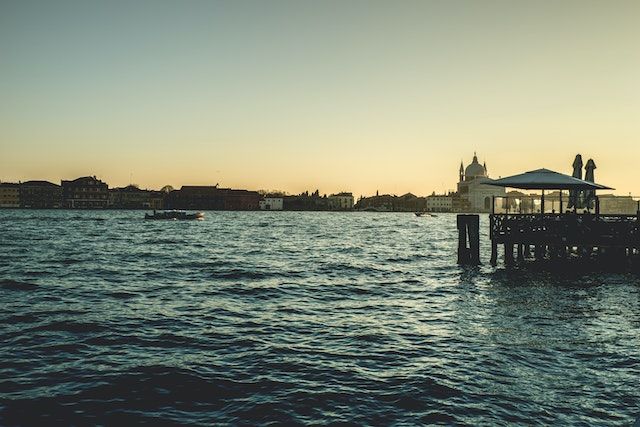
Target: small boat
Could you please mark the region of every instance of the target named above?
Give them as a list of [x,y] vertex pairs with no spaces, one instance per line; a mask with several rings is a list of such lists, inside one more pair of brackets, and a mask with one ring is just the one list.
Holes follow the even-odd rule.
[[414,214],[418,217],[420,217],[424,215],[426,213],[424,212],[415,212]]
[[200,212],[192,213],[188,213],[185,211],[172,210],[168,211],[163,211],[157,212],[154,210],[152,214],[145,213],[145,219],[166,220],[199,220],[204,218],[204,213]]

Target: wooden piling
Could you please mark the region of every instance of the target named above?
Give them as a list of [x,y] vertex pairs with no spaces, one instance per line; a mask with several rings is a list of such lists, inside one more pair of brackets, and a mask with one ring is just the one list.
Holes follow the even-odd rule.
[[490,263],[492,266],[496,266],[497,264],[498,250],[498,244],[494,241],[492,241],[491,244],[491,256]]
[[505,250],[504,260],[506,265],[513,265],[514,263],[514,244],[509,242],[505,242],[504,245],[504,252]]
[[459,234],[458,245],[458,264],[463,265],[476,265],[480,264],[479,235],[479,215],[471,215],[461,214],[457,216],[457,226]]

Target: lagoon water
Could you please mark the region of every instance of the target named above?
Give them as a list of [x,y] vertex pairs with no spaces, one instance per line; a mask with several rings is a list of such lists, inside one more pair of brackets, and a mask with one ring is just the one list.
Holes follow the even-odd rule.
[[[142,211],[37,211],[3,210],[0,219],[0,425],[179,424],[349,423],[378,425],[430,423],[478,425],[544,424],[629,425],[640,415],[640,275],[554,272],[483,267],[462,269],[455,265],[456,236],[455,215],[416,218],[413,214],[262,212],[208,212],[203,222],[142,221]],[[487,263],[487,235],[482,236],[483,260]],[[487,232],[487,218],[482,218],[482,231]]]

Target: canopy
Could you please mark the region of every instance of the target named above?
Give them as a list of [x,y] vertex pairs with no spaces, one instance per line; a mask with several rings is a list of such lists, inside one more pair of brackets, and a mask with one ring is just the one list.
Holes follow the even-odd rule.
[[540,169],[487,182],[487,184],[504,187],[533,190],[593,190],[612,189],[612,188],[570,176],[546,169]]

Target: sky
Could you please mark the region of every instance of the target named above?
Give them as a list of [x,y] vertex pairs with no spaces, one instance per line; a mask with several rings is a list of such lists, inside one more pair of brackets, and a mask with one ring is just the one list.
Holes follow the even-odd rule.
[[640,195],[640,24],[640,1],[377,1],[373,0],[323,1],[145,1],[4,1],[0,1],[0,181],[46,179],[54,182],[95,174],[113,187],[134,183],[146,188],[194,184],[253,189],[283,190],[293,194],[318,188],[323,193],[351,191],[357,196],[381,193],[423,195],[455,189],[461,160],[468,165],[475,150],[493,178],[544,167],[569,174],[575,153],[596,160],[596,181],[616,188],[616,193]]

